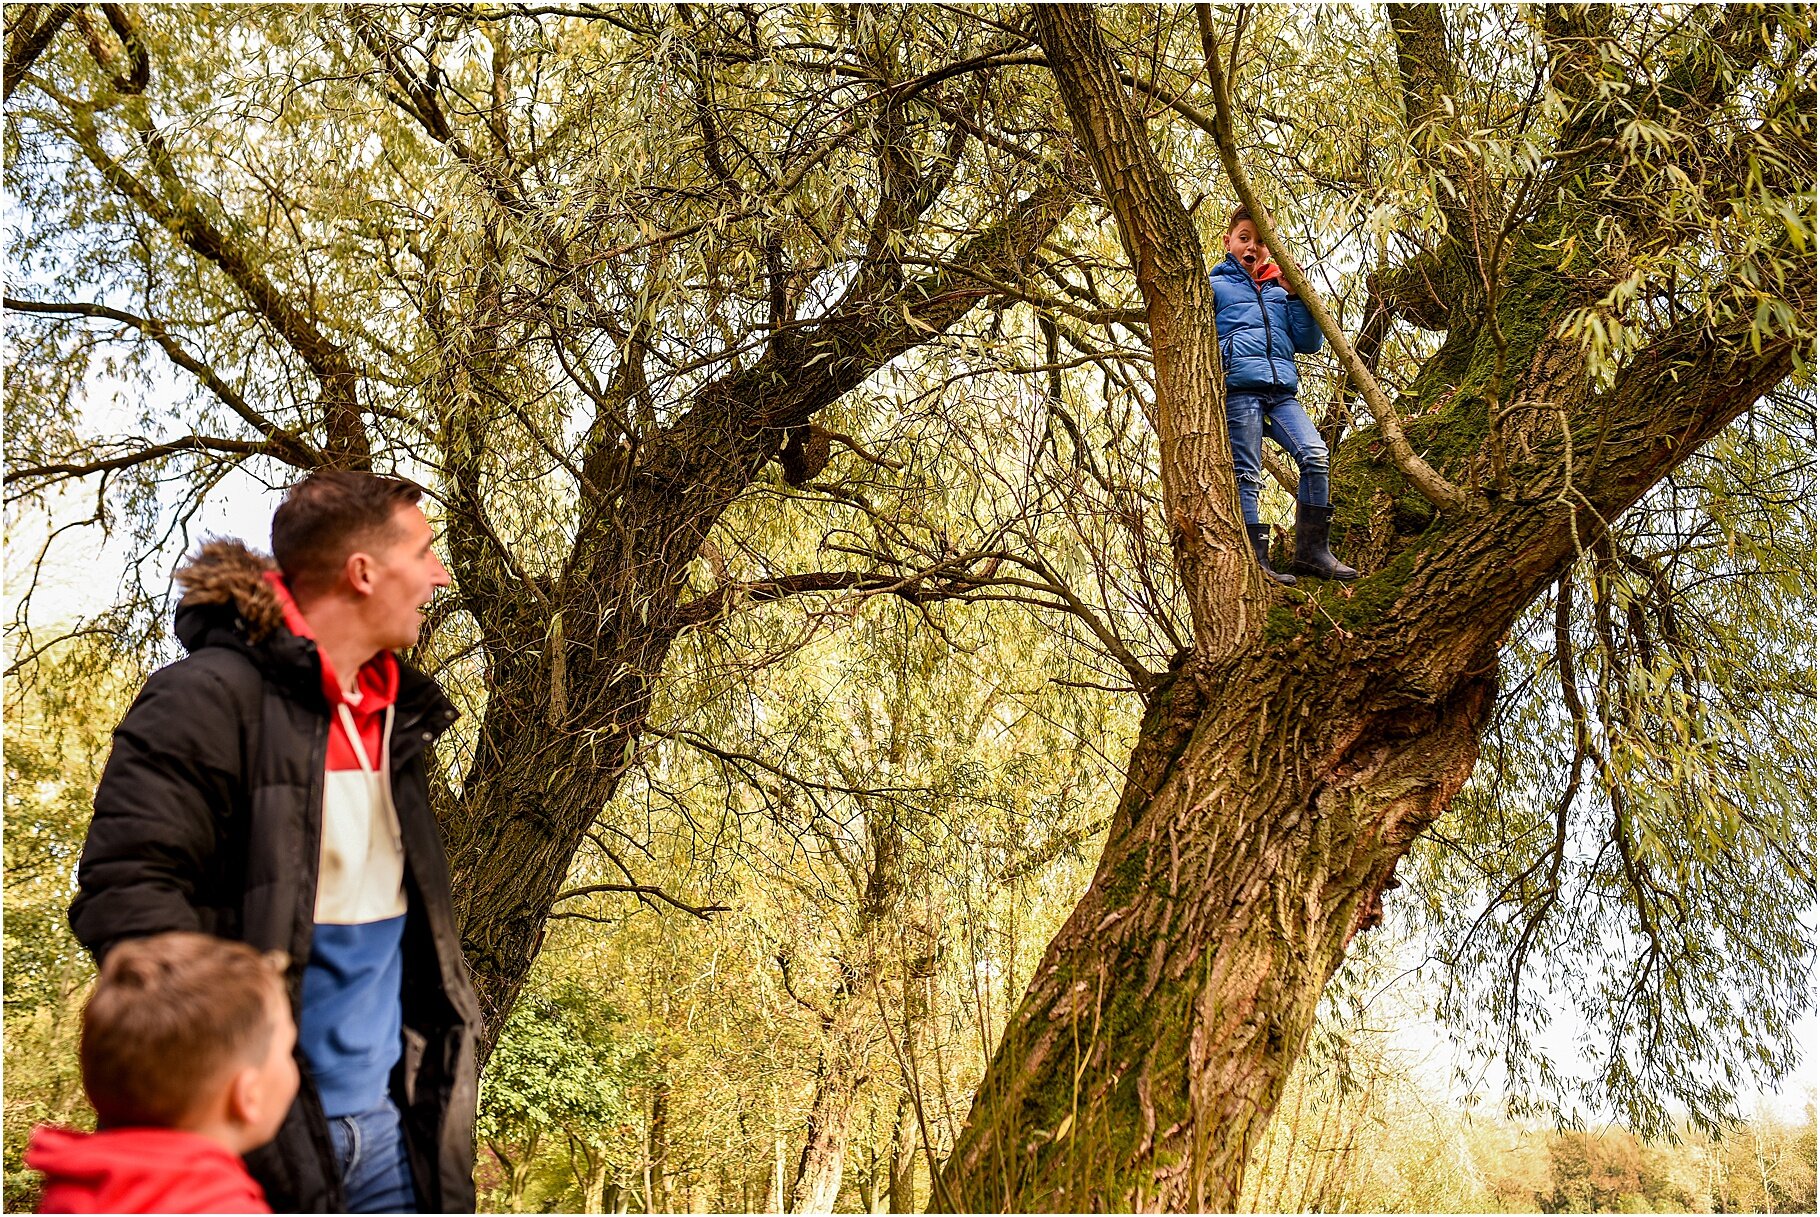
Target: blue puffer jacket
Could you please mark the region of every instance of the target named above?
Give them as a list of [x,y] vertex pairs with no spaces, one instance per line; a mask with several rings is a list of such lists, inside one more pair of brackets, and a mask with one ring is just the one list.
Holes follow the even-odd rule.
[[1281,284],[1273,280],[1258,285],[1235,255],[1230,255],[1210,272],[1216,310],[1216,326],[1228,390],[1284,389],[1293,392],[1299,384],[1293,355],[1315,353],[1323,344],[1323,337],[1308,309],[1299,299],[1290,299]]

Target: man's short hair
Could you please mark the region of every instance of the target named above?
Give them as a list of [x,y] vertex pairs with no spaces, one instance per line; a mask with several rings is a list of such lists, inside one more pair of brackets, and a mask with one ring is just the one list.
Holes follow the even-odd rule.
[[1255,222],[1247,207],[1241,205],[1235,208],[1230,216],[1226,232],[1230,233],[1242,222]]
[[416,504],[424,491],[414,482],[360,472],[333,470],[313,473],[291,487],[274,514],[272,525],[272,553],[289,586],[322,589],[332,586],[348,556],[373,535],[389,528],[399,506]]
[[83,1013],[79,1055],[83,1084],[103,1128],[130,1126],[174,1127],[190,1114],[229,1067],[263,1060],[275,1032],[271,999],[285,1000],[281,953],[262,954],[248,945],[198,933],[172,932],[118,943],[108,952]]

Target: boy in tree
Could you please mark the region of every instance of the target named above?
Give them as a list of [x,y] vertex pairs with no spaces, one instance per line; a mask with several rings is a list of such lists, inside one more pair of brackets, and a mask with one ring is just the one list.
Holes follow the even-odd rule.
[[[1216,305],[1216,326],[1225,376],[1227,421],[1242,510],[1255,556],[1267,575],[1279,584],[1294,584],[1296,574],[1344,580],[1356,579],[1359,572],[1337,560],[1327,547],[1333,511],[1329,503],[1328,448],[1296,398],[1298,379],[1294,355],[1318,352],[1324,339],[1306,306],[1279,283],[1281,272],[1268,253],[1248,212],[1242,206],[1233,212],[1223,241],[1229,256],[1209,273]],[[1259,520],[1258,499],[1264,483],[1262,440],[1266,434],[1290,455],[1299,468],[1294,554],[1288,575],[1271,570],[1267,560],[1268,530]]]
[[297,1034],[282,980],[282,957],[262,955],[247,945],[196,933],[173,932],[122,942],[108,954],[83,1014],[79,1055],[83,1082],[101,1130],[91,1134],[45,1126],[35,1129],[24,1163],[47,1176],[41,1209],[45,1213],[270,1212],[264,1192],[244,1166],[240,1156],[273,1140],[299,1088],[299,1070],[293,1055]]

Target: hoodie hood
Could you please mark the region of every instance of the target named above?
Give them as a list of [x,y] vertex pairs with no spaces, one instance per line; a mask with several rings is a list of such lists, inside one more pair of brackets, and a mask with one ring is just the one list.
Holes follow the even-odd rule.
[[[339,685],[312,638],[308,625],[298,612],[274,561],[237,540],[218,538],[204,543],[174,575],[184,592],[175,614],[174,633],[191,655],[209,646],[240,650],[292,696],[330,712],[341,699]],[[388,651],[376,656],[358,675],[367,711],[396,703],[400,725],[433,718],[433,729],[440,730],[455,720],[457,714],[432,681]]]
[[47,1177],[40,1211],[48,1213],[271,1212],[262,1188],[247,1172],[240,1158],[222,1145],[192,1133],[157,1128],[126,1128],[94,1133],[42,1126],[34,1130],[24,1163]]
[[[375,715],[397,699],[399,663],[391,651],[381,651],[358,670],[355,677],[360,696],[354,711],[356,717]],[[299,638],[314,640],[316,636],[277,569],[267,569],[262,576],[275,595],[281,609],[285,627]],[[319,650],[318,654],[325,700],[331,707],[348,701],[327,654]]]

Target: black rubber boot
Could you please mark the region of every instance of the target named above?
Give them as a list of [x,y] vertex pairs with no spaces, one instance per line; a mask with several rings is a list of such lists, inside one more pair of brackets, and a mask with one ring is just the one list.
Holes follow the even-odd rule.
[[1311,507],[1298,502],[1295,535],[1295,553],[1289,568],[1296,574],[1347,581],[1357,579],[1360,572],[1340,562],[1330,551],[1328,545],[1333,509],[1329,507]]
[[1261,523],[1255,524],[1247,523],[1246,527],[1256,559],[1268,578],[1279,584],[1287,586],[1295,584],[1296,580],[1294,576],[1276,571],[1268,564],[1268,526]]

